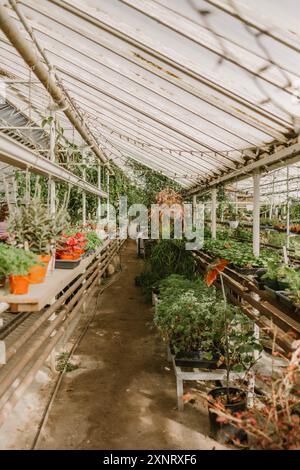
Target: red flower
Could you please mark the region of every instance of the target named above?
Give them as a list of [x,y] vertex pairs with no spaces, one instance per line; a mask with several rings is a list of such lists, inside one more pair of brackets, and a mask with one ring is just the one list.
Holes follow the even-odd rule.
[[213,284],[217,277],[220,272],[223,272],[228,263],[228,261],[224,259],[219,259],[214,262],[209,265],[208,265],[205,278],[205,281],[208,287],[209,287]]

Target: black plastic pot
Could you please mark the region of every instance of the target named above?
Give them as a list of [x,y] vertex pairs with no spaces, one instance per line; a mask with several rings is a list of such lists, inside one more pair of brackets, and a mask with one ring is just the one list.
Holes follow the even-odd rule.
[[0,288],[4,287],[6,282],[6,276],[1,276],[0,279]]
[[238,266],[233,263],[231,263],[227,266],[230,268],[241,274],[248,275],[255,275],[259,273],[262,275],[263,274],[267,271],[266,268],[256,267],[252,267],[246,268],[248,267],[242,267]]
[[[209,393],[210,398],[208,402],[209,419],[210,427],[210,436],[216,440],[223,443],[229,443],[234,439],[238,439],[244,443],[247,441],[247,437],[246,432],[230,423],[226,423],[226,424],[218,422],[218,415],[212,411],[214,408],[214,404],[218,399],[219,397],[223,397],[227,395],[227,387],[214,388]],[[231,412],[232,414],[247,410],[247,399],[246,392],[240,389],[233,387],[229,387],[229,395],[240,395],[240,401],[233,403],[229,403],[225,405],[225,409]]]
[[300,309],[293,301],[289,296],[290,292],[288,291],[277,291],[276,294],[280,304],[288,310],[297,314],[300,315]]
[[175,355],[175,365],[182,367],[191,367],[207,369],[214,369],[218,368],[217,363],[218,365],[219,356],[214,356],[212,360],[205,359],[205,352],[199,350],[196,351],[186,352],[180,352]]
[[78,260],[62,260],[56,259],[55,262],[55,269],[73,269],[77,267],[80,263],[81,261],[80,257]]
[[91,249],[87,251],[82,255],[82,258],[85,258],[91,255],[97,251],[95,249]]
[[264,286],[266,291],[270,294],[270,295],[275,301],[277,298],[277,293],[276,289],[272,289],[272,288],[266,285]]

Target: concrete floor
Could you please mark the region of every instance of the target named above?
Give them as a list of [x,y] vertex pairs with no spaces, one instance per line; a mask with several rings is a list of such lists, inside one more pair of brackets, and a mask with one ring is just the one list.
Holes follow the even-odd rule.
[[135,257],[135,242],[128,242],[121,255],[123,271],[117,275],[116,282],[105,290],[91,325],[76,351],[79,368],[65,375],[59,391],[51,409],[48,421],[36,447],[43,449],[210,449],[222,447],[207,437],[208,429],[208,420],[206,407],[188,403],[183,414],[176,410],[176,394],[174,373],[166,359],[166,348],[152,325],[153,309],[145,303],[139,288],[135,286],[134,278],[143,268],[143,262]]

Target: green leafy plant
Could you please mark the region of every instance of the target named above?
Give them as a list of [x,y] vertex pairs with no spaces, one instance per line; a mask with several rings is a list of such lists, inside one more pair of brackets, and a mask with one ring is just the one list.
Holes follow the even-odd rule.
[[68,352],[64,352],[60,354],[57,359],[56,370],[59,372],[70,372],[79,368],[80,367],[76,364],[73,364],[73,363],[69,361],[70,355]]
[[168,240],[159,240],[151,250],[150,256],[146,261],[145,271],[138,278],[138,282],[141,286],[148,301],[151,297],[151,289],[161,280],[173,274],[179,274],[191,279],[195,278],[196,268],[196,264],[192,252],[185,249],[185,240],[173,239]]
[[36,255],[30,251],[26,251],[20,248],[13,247],[2,243],[0,246],[0,276],[19,275],[27,275],[31,267],[37,264],[40,264]]
[[223,303],[222,308],[223,312],[224,330],[223,341],[226,369],[226,395],[227,403],[230,403],[230,395],[229,382],[231,370],[238,372],[243,372],[243,370],[249,371],[255,362],[254,352],[257,350],[261,350],[261,345],[255,338],[253,334],[253,330],[245,333],[242,328],[243,324],[249,324],[249,320],[242,321],[242,318],[237,319],[237,317],[232,318],[231,311],[232,306],[228,303],[223,276],[223,272],[229,262],[224,259],[218,259],[207,267],[205,278],[205,281],[208,287],[212,286],[218,277],[220,280]]
[[85,248],[86,251],[95,250],[103,244],[102,240],[100,239],[95,231],[88,231],[90,232],[86,232],[85,235],[87,242]]
[[266,267],[269,260],[278,260],[279,256],[276,251],[269,249],[262,249],[261,252],[260,257],[255,257],[253,254],[251,245],[246,243],[236,241],[231,239],[230,241],[218,240],[206,240],[202,249],[204,251],[214,256],[221,258],[226,258],[230,262],[240,267],[244,267],[248,268],[253,267]]
[[225,214],[227,219],[231,221],[236,221],[238,218],[238,214],[234,205],[234,204],[229,202],[225,210]]
[[[224,353],[226,346],[224,306],[224,300],[214,287],[208,288],[201,278],[193,281],[177,275],[172,275],[160,282],[159,287],[159,300],[155,313],[154,322],[164,338],[171,346],[174,352],[192,352],[200,349],[207,361],[217,357],[220,365],[225,363]],[[251,321],[234,306],[228,303],[227,307],[230,362],[230,368],[238,372],[248,369],[253,364],[253,350],[261,348],[253,335],[253,326]]]
[[267,281],[272,281],[272,286],[268,286],[278,290],[283,290],[287,289],[292,291],[295,293],[300,290],[300,275],[299,271],[292,267],[284,264],[283,265],[271,259],[267,264],[267,270],[265,274],[261,276],[261,279]]
[[38,195],[29,199],[28,198],[21,204],[12,210],[9,219],[9,231],[11,243],[20,247],[24,247],[37,254],[49,254],[51,250],[51,246],[59,239],[68,222],[68,215],[64,207],[58,208],[53,215],[48,206],[42,203]]

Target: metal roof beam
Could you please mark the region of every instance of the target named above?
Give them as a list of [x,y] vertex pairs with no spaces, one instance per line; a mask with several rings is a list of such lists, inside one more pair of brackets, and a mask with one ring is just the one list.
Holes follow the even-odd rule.
[[212,180],[202,187],[192,188],[189,192],[191,195],[199,192],[203,189],[207,189],[207,187],[214,187],[221,183],[228,182],[232,180],[241,180],[249,177],[253,171],[259,170],[262,174],[284,166],[291,165],[300,161],[300,143],[296,143],[288,147],[273,153],[273,154],[265,156],[245,166],[244,167]]
[[88,193],[107,198],[107,193],[101,190],[65,169],[47,158],[43,157],[27,148],[4,134],[0,134],[0,161],[7,163],[21,169],[29,169],[34,172],[45,176],[54,178],[56,180],[70,184]]
[[24,60],[44,86],[53,100],[65,114],[69,120],[74,126],[87,144],[91,146],[92,150],[101,161],[105,163],[106,159],[105,157],[97,146],[83,123],[79,122],[78,117],[70,107],[69,103],[62,92],[62,90],[58,87],[43,63],[36,55],[34,51],[27,45],[26,37],[22,34],[17,26],[15,21],[11,19],[8,10],[5,6],[0,5],[0,27],[11,43],[17,50]]
[[[133,32],[129,35],[121,31],[121,27],[116,25],[106,17],[106,22],[99,18],[99,13],[95,12],[95,16],[80,9],[81,4],[76,0],[71,3],[59,0],[49,0],[54,4],[84,19],[90,23],[108,32],[148,55],[142,56],[136,53],[137,62],[133,56],[126,57],[123,51],[117,48],[109,42],[104,45],[103,38],[101,38],[101,44],[111,50],[123,56],[132,62],[133,61],[142,67],[180,87],[185,84],[183,75],[194,78],[199,83],[217,92],[233,101],[233,106],[229,106],[224,102],[214,96],[202,93],[200,89],[185,89],[196,96],[202,95],[203,100],[241,120],[248,123],[257,129],[261,129],[263,125],[267,134],[272,132],[272,127],[254,117],[249,116],[247,109],[275,123],[282,125],[286,124],[292,128],[291,123],[289,124],[282,118],[263,109],[262,107],[246,98],[238,95],[199,73],[183,65],[180,60],[175,58],[176,54],[171,58],[165,54],[163,50],[156,48],[155,50],[143,42]],[[175,69],[174,73],[175,77],[166,73],[158,64],[153,63],[153,57],[167,64]],[[238,110],[237,103],[246,108],[245,110]],[[30,0],[29,0],[29,8],[36,9]],[[272,137],[280,139],[280,132]],[[177,77],[176,76],[178,70],[184,74]],[[52,14],[48,9],[48,16]],[[97,41],[94,37],[90,40]]]

